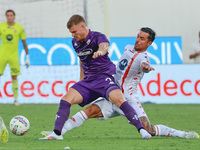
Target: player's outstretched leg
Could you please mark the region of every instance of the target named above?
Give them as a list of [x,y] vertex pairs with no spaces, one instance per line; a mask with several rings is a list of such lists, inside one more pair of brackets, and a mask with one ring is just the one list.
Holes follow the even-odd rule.
[[198,139],[199,137],[199,135],[194,131],[183,131],[184,133],[182,138],[191,139]]
[[8,141],[9,135],[8,131],[1,116],[0,117],[0,142],[2,143],[6,143]]
[[168,127],[164,125],[156,125],[154,126],[156,130],[156,136],[170,136],[182,138],[189,139],[198,139],[199,137],[199,135],[194,131],[184,131],[178,130]]

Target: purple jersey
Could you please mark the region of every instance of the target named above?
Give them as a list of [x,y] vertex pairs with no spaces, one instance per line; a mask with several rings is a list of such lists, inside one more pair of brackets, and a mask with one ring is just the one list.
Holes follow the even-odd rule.
[[92,58],[94,52],[95,52],[98,50],[99,46],[100,43],[105,42],[109,43],[109,42],[105,35],[101,33],[92,31],[89,30],[89,33],[85,40],[82,42],[77,41],[75,38],[73,38],[72,43],[75,50],[77,54],[82,62],[82,67],[84,71],[85,76],[91,76],[99,74],[105,74],[112,75],[116,73],[115,66],[111,61],[109,57],[108,58],[108,53],[101,57],[99,57],[95,59]]

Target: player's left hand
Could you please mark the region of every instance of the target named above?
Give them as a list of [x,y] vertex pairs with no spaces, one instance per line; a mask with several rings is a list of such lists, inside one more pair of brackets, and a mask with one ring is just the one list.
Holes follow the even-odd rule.
[[147,73],[150,71],[154,70],[156,70],[147,63],[143,62],[141,66],[144,72]]
[[26,58],[25,65],[27,69],[30,65],[29,55],[26,55]]
[[103,56],[103,52],[101,51],[96,51],[98,52],[94,52],[93,57],[94,58],[100,57]]

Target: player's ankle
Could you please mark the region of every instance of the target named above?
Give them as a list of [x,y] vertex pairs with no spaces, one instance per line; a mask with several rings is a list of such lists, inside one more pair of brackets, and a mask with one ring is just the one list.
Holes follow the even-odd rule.
[[61,132],[55,129],[54,128],[54,133],[57,135],[61,135]]
[[138,129],[139,134],[140,132],[141,128],[142,129],[146,130],[144,129],[146,128],[142,127]]

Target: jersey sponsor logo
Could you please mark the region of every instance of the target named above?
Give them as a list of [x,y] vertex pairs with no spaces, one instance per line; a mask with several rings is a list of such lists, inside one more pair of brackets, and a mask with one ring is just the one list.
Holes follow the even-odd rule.
[[6,28],[10,29],[14,29],[14,27],[9,26]]
[[13,37],[11,34],[8,34],[6,37],[7,40],[10,41],[14,38]]
[[125,68],[128,64],[128,60],[126,59],[124,59],[120,61],[119,64],[119,68],[122,70],[126,69]]
[[89,48],[87,49],[85,49],[77,53],[78,56],[83,56],[88,55],[93,53],[93,50]]

